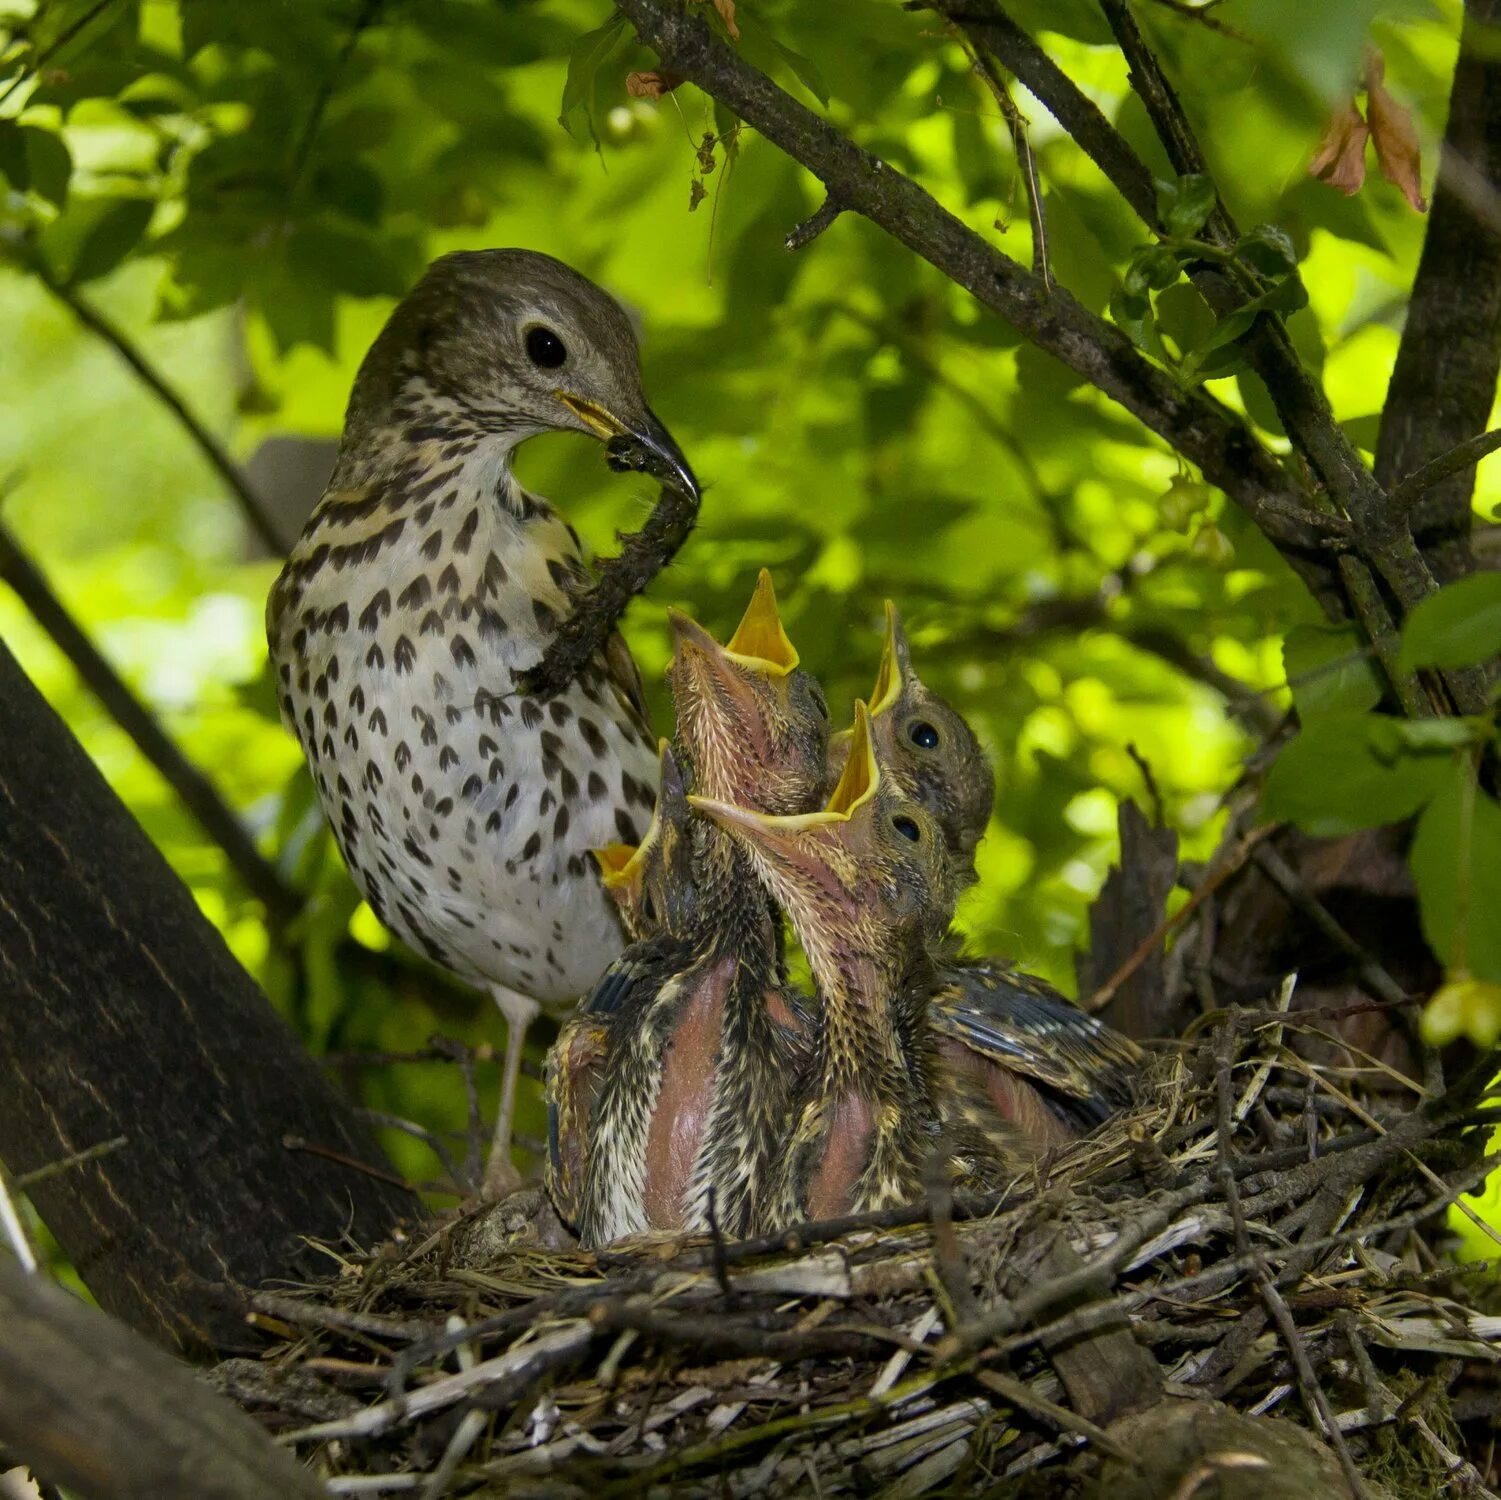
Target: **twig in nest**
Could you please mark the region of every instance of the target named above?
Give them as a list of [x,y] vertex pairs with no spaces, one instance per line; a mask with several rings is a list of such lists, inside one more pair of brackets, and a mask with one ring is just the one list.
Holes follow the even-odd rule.
[[1132,1455],[1110,1437],[1106,1431],[1091,1421],[1035,1392],[1022,1381],[989,1369],[979,1369],[974,1372],[974,1380],[1017,1408],[1041,1419],[1062,1433],[1074,1433],[1086,1439],[1102,1452],[1124,1462],[1132,1462]]
[[1292,1359],[1300,1390],[1311,1419],[1321,1426],[1337,1456],[1354,1500],[1368,1500],[1368,1494],[1305,1348],[1285,1299],[1276,1287],[1261,1253],[1252,1246],[1242,1203],[1232,1167],[1231,1071],[1235,1034],[1232,1024],[1219,1028],[1215,1044],[1215,1081],[1217,1120],[1217,1150],[1221,1182],[1234,1227],[1237,1248],[1241,1255],[1249,1257],[1251,1274]]
[[300,1327],[343,1330],[384,1341],[398,1340],[407,1343],[433,1337],[438,1330],[431,1322],[402,1319],[386,1315],[365,1313],[269,1292],[257,1292],[251,1298],[252,1310]]
[[700,499],[664,482],[655,506],[642,529],[621,538],[620,552],[600,564],[597,579],[578,599],[566,620],[562,623],[539,663],[521,677],[521,690],[544,700],[565,689],[592,662],[600,656],[628,606],[675,557],[696,523]]

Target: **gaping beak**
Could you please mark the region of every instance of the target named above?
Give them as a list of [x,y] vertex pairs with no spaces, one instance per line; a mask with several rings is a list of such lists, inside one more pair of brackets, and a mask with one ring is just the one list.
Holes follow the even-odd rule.
[[660,789],[652,819],[639,845],[612,843],[591,851],[600,868],[602,884],[611,892],[627,892],[639,884],[648,858],[663,834],[664,823],[677,814],[681,816],[686,798],[681,774],[667,739],[660,739],[659,746]]
[[605,443],[608,466],[619,472],[640,472],[676,489],[697,506],[701,498],[700,487],[683,453],[664,425],[648,407],[637,421],[627,422],[597,403],[562,390],[556,390],[556,398]]
[[613,843],[590,850],[600,869],[602,884],[610,891],[626,889],[633,883],[641,854],[646,845],[631,845],[620,843]]
[[[904,664],[906,660],[905,639],[899,614],[893,602],[887,599],[884,603],[886,625],[882,652],[869,702],[870,717],[874,718],[890,710],[898,701],[905,685],[906,675]],[[853,736],[853,729],[838,731],[830,737],[830,767],[839,764],[847,765],[849,761],[839,762],[839,756],[847,753],[846,747]]]
[[871,716],[875,717],[888,710],[895,704],[902,691],[904,675],[901,664],[900,643],[904,642],[900,618],[893,602],[889,599],[884,602],[886,625],[882,654],[874,686],[869,700]]
[[724,801],[692,795],[687,800],[693,808],[781,863],[804,867],[811,853],[809,836],[825,829],[837,835],[848,825],[856,812],[873,798],[879,783],[879,768],[875,758],[869,712],[865,704],[857,701],[850,753],[841,777],[824,808],[810,813],[774,816],[757,812]]
[[724,649],[727,655],[749,669],[780,677],[788,676],[798,666],[800,658],[787,635],[780,619],[773,583],[769,571],[763,567],[759,573],[755,592],[734,634]]

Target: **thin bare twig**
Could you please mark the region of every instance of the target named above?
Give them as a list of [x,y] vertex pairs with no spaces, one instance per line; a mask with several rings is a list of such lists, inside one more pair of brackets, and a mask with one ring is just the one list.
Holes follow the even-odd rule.
[[1392,507],[1406,513],[1423,494],[1446,479],[1472,466],[1501,447],[1501,428],[1480,434],[1457,445],[1421,466],[1394,486],[1388,495]]
[[804,248],[831,226],[844,208],[832,195],[827,195],[821,205],[806,219],[797,224],[785,237],[784,246],[788,251],[798,251]]
[[951,31],[958,38],[976,76],[986,85],[1007,123],[1027,202],[1033,242],[1032,250],[1033,272],[1048,293],[1053,287],[1042,193],[1034,154],[1031,147],[1027,120],[1013,99],[1009,88],[989,55],[976,48],[966,34],[951,24]]
[[120,1135],[46,1164],[41,1167],[15,1177],[10,1184],[17,1192],[26,1192],[34,1187],[86,1164],[99,1159],[125,1146],[128,1142],[128,1137]]
[[1388,972],[1337,920],[1309,889],[1298,874],[1281,856],[1272,844],[1264,842],[1253,851],[1253,860],[1285,897],[1348,957],[1355,961],[1358,978],[1374,999],[1389,1005],[1403,1005],[1411,998]]
[[275,556],[284,556],[288,547],[270,516],[223,445],[190,410],[182,398],[128,336],[72,286],[58,278],[38,253],[25,260],[29,269],[54,298],[67,307],[79,323],[110,346],[151,393],[169,411],[235,499],[246,521],[265,547]]

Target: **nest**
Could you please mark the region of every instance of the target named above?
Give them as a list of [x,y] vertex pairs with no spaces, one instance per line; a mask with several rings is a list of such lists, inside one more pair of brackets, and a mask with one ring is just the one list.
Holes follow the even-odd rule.
[[1138,1108],[1044,1160],[992,1199],[957,1200],[936,1180],[923,1204],[735,1244],[704,1236],[632,1241],[598,1253],[571,1249],[539,1191],[463,1210],[365,1254],[330,1248],[340,1267],[327,1284],[259,1293],[252,1319],[274,1342],[260,1358],[224,1362],[213,1378],[329,1480],[332,1494],[498,1495],[1095,1494],[1157,1496],[1320,1495],[1486,1494],[1474,1436],[1501,1406],[1495,1351],[1501,1320],[1476,1311],[1475,1278],[1430,1248],[1446,1208],[1485,1177],[1485,1080],[1429,1095],[1344,1051],[1310,1062],[1293,1043],[1326,1033],[1327,1015],[1278,1009],[1223,1017],[1210,1038],[1153,1059]]

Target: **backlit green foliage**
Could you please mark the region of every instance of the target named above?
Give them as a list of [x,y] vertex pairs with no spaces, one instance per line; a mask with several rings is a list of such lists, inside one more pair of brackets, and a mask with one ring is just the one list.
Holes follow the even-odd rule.
[[[1257,532],[1148,433],[871,226],[848,214],[796,255],[782,241],[822,201],[816,182],[687,85],[655,102],[628,94],[626,77],[655,63],[600,0],[0,0],[0,271],[6,516],[102,648],[256,829],[285,877],[316,897],[297,929],[275,942],[222,857],[102,714],[10,596],[0,592],[0,629],[282,1008],[317,1047],[408,1049],[433,1029],[491,1038],[500,1026],[477,1001],[400,999],[334,959],[338,941],[387,942],[338,866],[266,680],[259,609],[277,564],[253,556],[234,505],[169,414],[40,284],[37,268],[107,313],[241,458],[270,434],[336,435],[356,363],[396,297],[432,255],[457,247],[521,244],[565,257],[640,311],[652,399],[711,486],[698,534],[627,624],[662,723],[666,603],[728,630],[762,563],[774,570],[793,637],[840,715],[871,685],[885,595],[904,607],[921,672],[970,716],[995,756],[1001,796],[963,919],[978,948],[1010,955],[1069,987],[1085,911],[1113,855],[1116,800],[1144,794],[1141,755],[1191,859],[1213,851],[1220,802],[1250,744],[1221,695],[1228,677],[1275,711],[1295,700],[1306,725],[1273,774],[1268,810],[1327,833],[1420,812],[1418,865],[1429,937],[1452,960],[1457,896],[1422,856],[1470,815],[1474,904],[1501,868],[1501,810],[1465,780],[1488,725],[1403,726],[1373,713],[1381,685],[1353,633],[1335,632]],[[1217,10],[1233,37],[1168,7],[1139,6],[1244,227],[1234,267],[1280,313],[1357,444],[1372,445],[1424,225],[1395,187],[1375,179],[1349,199],[1306,175],[1324,121],[1374,39],[1432,161],[1455,55],[1459,4],[1237,0]],[[1189,384],[1202,382],[1281,441],[1265,388],[1239,362],[1242,314],[1217,322],[1179,273],[1210,208],[1203,182],[1169,172],[1093,3],[1037,0],[1011,7],[1161,176],[1168,240],[1154,242],[1039,105],[1020,93],[1043,185],[1051,274]],[[886,0],[742,0],[743,53],[1024,263],[1034,251],[1008,126],[939,21]],[[582,438],[532,443],[521,467],[603,551],[652,498],[639,481],[611,477]],[[1492,588],[1481,629],[1435,602],[1406,638],[1412,663],[1479,659],[1497,646]],[[384,1106],[457,1127],[463,1105],[414,1066],[377,1084]],[[1501,952],[1472,925],[1464,959],[1475,976],[1501,981]],[[1483,466],[1477,505],[1490,510],[1501,475]]]

